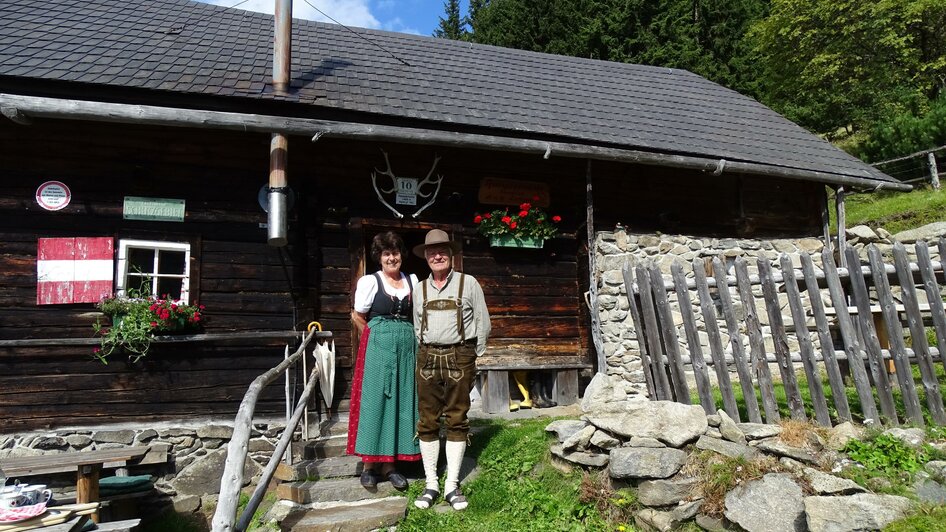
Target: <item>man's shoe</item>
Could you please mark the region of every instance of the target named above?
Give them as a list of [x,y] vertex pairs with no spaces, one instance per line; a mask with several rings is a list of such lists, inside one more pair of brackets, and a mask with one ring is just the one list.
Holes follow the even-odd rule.
[[445,499],[450,505],[454,510],[459,511],[464,509],[468,506],[468,502],[461,492],[459,488],[456,488],[455,490],[449,493],[445,497]]
[[433,504],[439,497],[440,493],[436,490],[430,489],[425,489],[422,495],[417,498],[414,502],[415,507],[422,509],[426,509],[430,508]]

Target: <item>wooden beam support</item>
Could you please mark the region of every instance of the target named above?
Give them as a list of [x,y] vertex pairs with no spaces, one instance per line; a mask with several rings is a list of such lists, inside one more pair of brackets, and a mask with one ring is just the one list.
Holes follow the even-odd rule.
[[[548,140],[440,130],[252,114],[48,98],[0,93],[0,107],[12,107],[35,118],[69,119],[164,126],[235,130],[249,132],[307,135],[316,140],[321,136],[490,150],[533,154],[544,157],[555,156],[681,168],[713,173],[719,166],[718,158],[683,155]],[[869,190],[883,189],[905,191],[912,190],[912,186],[893,181],[881,181],[870,177],[866,170],[863,177],[749,162],[727,161],[724,170],[729,173],[819,182]]]

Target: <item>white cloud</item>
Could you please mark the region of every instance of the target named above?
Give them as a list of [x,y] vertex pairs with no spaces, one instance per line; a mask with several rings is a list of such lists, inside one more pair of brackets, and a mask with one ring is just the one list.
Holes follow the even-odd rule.
[[[333,22],[311,7],[310,3],[342,24],[349,26],[368,28],[380,28],[381,24],[370,11],[367,0],[307,0],[293,0],[293,17],[297,18],[327,22]],[[274,14],[275,0],[250,0],[235,7],[251,11]],[[239,0],[198,0],[207,3],[229,7],[234,6]]]
[[411,34],[420,35],[420,31],[415,28],[406,26],[400,17],[394,17],[394,18],[387,20],[381,25],[381,29],[388,31]]

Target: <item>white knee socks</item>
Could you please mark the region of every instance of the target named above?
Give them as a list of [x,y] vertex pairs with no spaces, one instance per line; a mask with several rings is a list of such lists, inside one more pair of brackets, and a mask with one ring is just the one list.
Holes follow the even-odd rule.
[[447,440],[446,444],[447,474],[444,487],[444,493],[448,494],[457,489],[460,469],[466,446],[466,442],[462,441],[448,441]]
[[439,492],[439,481],[437,473],[437,467],[439,458],[440,442],[437,440],[430,442],[420,440],[419,443],[426,479],[426,489],[431,489]]

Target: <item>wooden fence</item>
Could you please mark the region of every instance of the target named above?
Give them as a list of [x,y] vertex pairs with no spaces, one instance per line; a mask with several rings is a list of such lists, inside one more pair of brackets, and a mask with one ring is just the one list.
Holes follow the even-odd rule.
[[[918,364],[926,403],[933,423],[946,425],[946,418],[934,364],[945,364],[946,318],[940,287],[944,276],[943,263],[931,260],[929,246],[921,241],[915,245],[916,262],[910,262],[905,246],[897,242],[887,263],[876,245],[869,246],[865,265],[852,247],[844,249],[847,268],[838,268],[829,245],[824,248],[820,270],[808,254],[800,254],[801,268],[793,268],[790,256],[781,254],[774,269],[768,259],[758,259],[758,275],[750,275],[747,261],[740,257],[731,264],[733,276],[720,258],[693,260],[693,278],[687,278],[682,261],[671,264],[672,282],[665,282],[659,267],[651,265],[624,266],[624,275],[650,398],[691,403],[686,373],[691,369],[700,402],[707,414],[717,412],[712,387],[718,387],[723,409],[736,421],[777,423],[781,418],[770,364],[776,364],[785,395],[784,404],[792,419],[806,420],[811,412],[816,422],[824,426],[852,420],[852,407],[845,392],[844,372],[848,369],[857,395],[860,419],[895,425],[905,421],[923,427],[924,419],[911,365]],[[745,404],[745,416],[740,416],[729,367],[733,365]],[[809,393],[802,394],[796,364],[801,364]],[[928,345],[925,322],[935,329],[935,346]],[[894,389],[899,388],[905,420],[897,412]],[[764,328],[757,304],[761,300],[769,326]],[[939,258],[946,257],[946,240],[938,241]],[[700,340],[701,329],[708,339],[708,360]],[[766,351],[765,330],[771,334],[771,354]],[[911,348],[906,347],[904,321],[911,339]],[[791,319],[787,325],[782,313],[786,306]],[[831,394],[825,394],[823,381],[827,378]],[[713,366],[716,381],[712,383],[708,366]],[[680,324],[674,324],[674,310],[678,311]]]

